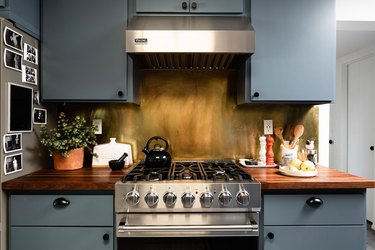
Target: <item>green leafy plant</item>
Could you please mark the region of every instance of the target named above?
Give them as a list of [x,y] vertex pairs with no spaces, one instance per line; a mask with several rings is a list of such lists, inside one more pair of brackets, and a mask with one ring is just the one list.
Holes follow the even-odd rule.
[[60,153],[64,157],[68,157],[68,152],[69,150],[83,147],[87,149],[92,155],[93,153],[91,147],[97,144],[96,141],[95,131],[97,130],[97,126],[93,125],[89,126],[85,126],[86,121],[83,117],[77,116],[72,120],[70,121],[63,112],[60,112],[57,124],[57,128],[49,128],[45,125],[41,125],[41,144],[45,146],[51,156],[56,152]]

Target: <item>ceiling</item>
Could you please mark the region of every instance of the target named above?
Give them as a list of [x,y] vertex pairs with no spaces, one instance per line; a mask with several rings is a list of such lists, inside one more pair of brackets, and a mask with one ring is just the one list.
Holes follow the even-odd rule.
[[375,21],[337,21],[337,37],[336,44],[337,42],[336,51],[336,59],[346,55],[354,52],[363,48],[365,48],[375,44]]

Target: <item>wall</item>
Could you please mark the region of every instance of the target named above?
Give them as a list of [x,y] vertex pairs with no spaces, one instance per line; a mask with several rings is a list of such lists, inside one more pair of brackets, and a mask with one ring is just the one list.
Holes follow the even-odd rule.
[[[300,141],[300,147],[304,145],[306,139],[318,140],[318,108],[310,105],[284,104],[249,104],[237,106],[235,102],[236,97],[234,79],[230,72],[202,71],[146,71],[142,72],[141,102],[140,106],[129,104],[67,104],[59,108],[70,115],[77,114],[83,115],[89,120],[98,118],[103,119],[103,134],[98,137],[98,143],[105,143],[109,141],[109,137],[117,137],[117,142],[132,143],[134,159],[143,159],[144,155],[141,151],[149,138],[155,135],[160,135],[166,137],[170,144],[170,151],[174,159],[223,159],[254,158],[258,157],[259,147],[259,136],[263,134],[263,119],[272,119],[275,126],[285,127],[284,136],[287,140],[290,126],[299,123],[305,125],[305,132]],[[280,140],[275,139],[274,149],[278,160],[280,156],[279,152]]]

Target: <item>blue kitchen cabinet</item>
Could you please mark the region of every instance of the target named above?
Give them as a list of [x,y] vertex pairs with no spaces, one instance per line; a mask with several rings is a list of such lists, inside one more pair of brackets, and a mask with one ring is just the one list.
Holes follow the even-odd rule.
[[238,97],[238,103],[255,102],[294,102],[317,103],[328,103],[334,101],[336,66],[336,37],[335,0],[286,0],[282,1],[276,0],[251,0],[251,22],[255,32],[255,52],[242,69],[241,75],[245,77],[245,85],[241,80]]
[[25,32],[38,39],[40,39],[40,0],[0,0],[0,16],[10,20],[14,22],[15,26],[19,28]]
[[82,0],[43,0],[42,5],[42,33],[41,56],[42,60],[41,75],[41,97],[43,101],[56,102],[62,101],[67,102],[137,102],[137,90],[132,84],[132,75],[127,75],[128,69],[132,67],[132,62],[125,52],[125,31],[127,23],[127,0],[113,0],[109,3],[105,1],[97,0],[90,1]]
[[366,198],[364,193],[349,193],[343,193],[321,194],[317,193],[295,194],[267,194],[263,196],[264,221],[263,238],[263,250],[282,250],[286,249],[291,250],[330,250],[334,249],[347,250],[366,250]]
[[244,0],[230,0],[232,1],[224,0],[157,0],[159,1],[151,0],[135,0],[136,10],[137,13],[165,13],[163,14],[172,13],[194,13],[205,14],[203,13],[212,14],[220,13],[225,14],[239,14],[243,13],[244,9]]
[[114,250],[114,218],[113,195],[59,195],[55,194],[39,195],[20,195],[10,195],[9,209],[10,225],[9,232],[10,246],[10,250],[38,249],[39,250],[64,250],[68,249],[75,250],[89,249],[96,250]]

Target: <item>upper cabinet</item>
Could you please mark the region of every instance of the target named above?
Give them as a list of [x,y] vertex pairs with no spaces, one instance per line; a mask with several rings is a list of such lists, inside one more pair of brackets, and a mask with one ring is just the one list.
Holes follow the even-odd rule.
[[251,0],[251,22],[255,31],[255,52],[249,60],[241,73],[246,77],[245,84],[239,82],[239,103],[250,102],[291,102],[322,103],[334,101],[336,66],[336,41],[335,0],[255,0]]
[[136,12],[139,13],[198,13],[200,14],[209,13],[213,14],[218,13],[239,14],[243,12],[243,0],[231,0],[230,2],[227,0],[157,0],[159,1],[151,0],[136,0]]
[[15,23],[15,26],[19,28],[25,32],[38,39],[40,38],[40,0],[0,0],[0,16],[9,19]]
[[84,102],[105,102],[109,101],[130,102],[137,102],[135,95],[136,91],[133,87],[131,75],[127,75],[128,69],[132,67],[132,60],[125,55],[125,30],[127,22],[127,0],[111,0],[109,5],[108,1],[96,0],[89,1],[83,0],[42,0],[42,35],[41,56],[42,60],[41,85],[41,96],[43,101]]

